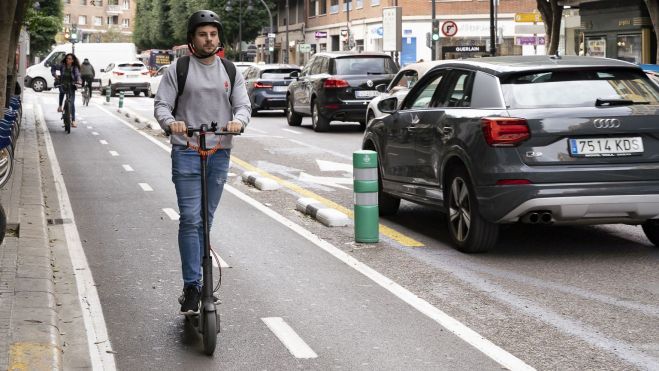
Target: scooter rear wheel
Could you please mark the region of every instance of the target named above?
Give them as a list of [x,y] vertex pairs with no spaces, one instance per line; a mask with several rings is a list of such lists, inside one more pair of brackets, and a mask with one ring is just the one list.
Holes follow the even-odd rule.
[[202,313],[203,317],[202,321],[203,325],[203,335],[202,333],[204,353],[208,355],[213,355],[216,347],[217,339],[217,325],[216,316],[215,312],[209,312],[203,311]]

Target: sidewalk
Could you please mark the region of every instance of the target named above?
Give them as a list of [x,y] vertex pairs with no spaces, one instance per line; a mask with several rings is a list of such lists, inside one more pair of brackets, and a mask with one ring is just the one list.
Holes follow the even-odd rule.
[[89,334],[81,307],[81,300],[76,283],[76,275],[64,233],[59,201],[44,133],[47,129],[39,105],[43,97],[26,92],[24,97],[22,125],[16,148],[13,173],[8,184],[0,192],[0,199],[7,215],[8,225],[6,237],[0,247],[0,370],[40,370],[89,369],[93,368],[89,345]]

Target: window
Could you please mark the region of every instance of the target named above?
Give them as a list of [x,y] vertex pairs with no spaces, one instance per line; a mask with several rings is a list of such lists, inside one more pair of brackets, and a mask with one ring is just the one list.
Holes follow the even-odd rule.
[[107,24],[110,25],[118,25],[119,21],[119,17],[117,16],[109,16],[107,19]]
[[65,24],[69,24],[71,23],[70,20],[71,15],[69,14],[65,14],[64,17],[64,22]]
[[80,5],[87,5],[87,0],[80,0]]
[[65,0],[64,2],[65,4],[69,4],[72,2],[69,0]]
[[348,6],[349,6],[351,11],[354,9],[353,4],[354,0],[343,0],[344,2],[343,6],[342,8],[344,12],[346,11]]
[[350,57],[346,58],[336,58],[334,62],[334,69],[333,73],[337,75],[371,75],[394,74],[398,71],[394,61],[390,58],[374,57]]
[[642,52],[642,41],[641,34],[636,34],[632,35],[619,35],[617,38],[617,59],[623,60],[631,63],[640,64],[642,59],[641,50]]
[[130,9],[130,0],[123,0],[123,9],[127,10]]
[[82,15],[78,17],[78,24],[81,25],[86,25],[87,21],[87,17],[83,15]]
[[379,6],[380,4],[380,0],[370,0],[371,6]]
[[659,104],[659,88],[650,81],[644,75],[642,71],[633,69],[601,69],[599,70],[574,70],[537,72],[513,75],[503,81],[501,86],[506,104],[512,109],[523,108],[572,107],[595,107],[597,99],[608,100],[630,100],[636,102]]
[[122,27],[126,28],[130,27],[130,20],[128,19],[123,19],[122,22]]
[[102,17],[98,16],[95,16],[94,19],[94,26],[102,26]]
[[323,15],[327,14],[327,0],[317,0],[318,4],[319,4],[318,9],[318,15]]
[[414,98],[407,102],[405,108],[409,109],[420,108],[428,108],[432,101],[445,74],[442,70],[441,72],[437,73],[435,77],[420,90],[419,90]]
[[471,92],[474,73],[473,72],[467,71],[456,71],[452,73],[455,76],[452,88],[450,88],[446,98],[446,107],[469,107],[471,102]]
[[317,12],[317,0],[309,0],[309,12],[308,16],[311,17],[312,17],[316,16]]
[[339,9],[339,0],[330,0],[330,14],[333,14],[338,13]]
[[363,0],[354,0],[355,2],[355,7],[358,9],[362,9],[363,7]]
[[417,71],[413,70],[409,70],[400,74],[399,77],[392,82],[389,91],[394,90],[410,89],[414,85],[418,79],[418,75]]

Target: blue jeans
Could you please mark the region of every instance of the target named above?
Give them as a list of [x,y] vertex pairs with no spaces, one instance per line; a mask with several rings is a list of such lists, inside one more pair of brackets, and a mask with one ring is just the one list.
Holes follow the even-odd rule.
[[[202,218],[201,189],[201,167],[199,154],[195,151],[180,145],[174,145],[171,152],[172,164],[172,180],[175,186],[180,216],[179,225],[178,239],[182,268],[184,287],[193,286],[201,287],[202,275],[201,265],[204,247],[204,235]],[[230,150],[221,149],[207,159],[208,218],[209,222],[209,229],[212,224],[214,213],[220,200],[227,177],[230,157]]]

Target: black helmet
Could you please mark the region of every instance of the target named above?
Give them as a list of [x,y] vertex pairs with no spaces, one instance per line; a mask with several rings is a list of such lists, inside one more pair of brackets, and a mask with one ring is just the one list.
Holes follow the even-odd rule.
[[223,33],[223,28],[219,16],[215,12],[208,10],[201,10],[194,13],[189,17],[187,31],[188,38],[189,40],[197,28],[198,27],[204,25],[214,25],[218,28],[218,32]]

